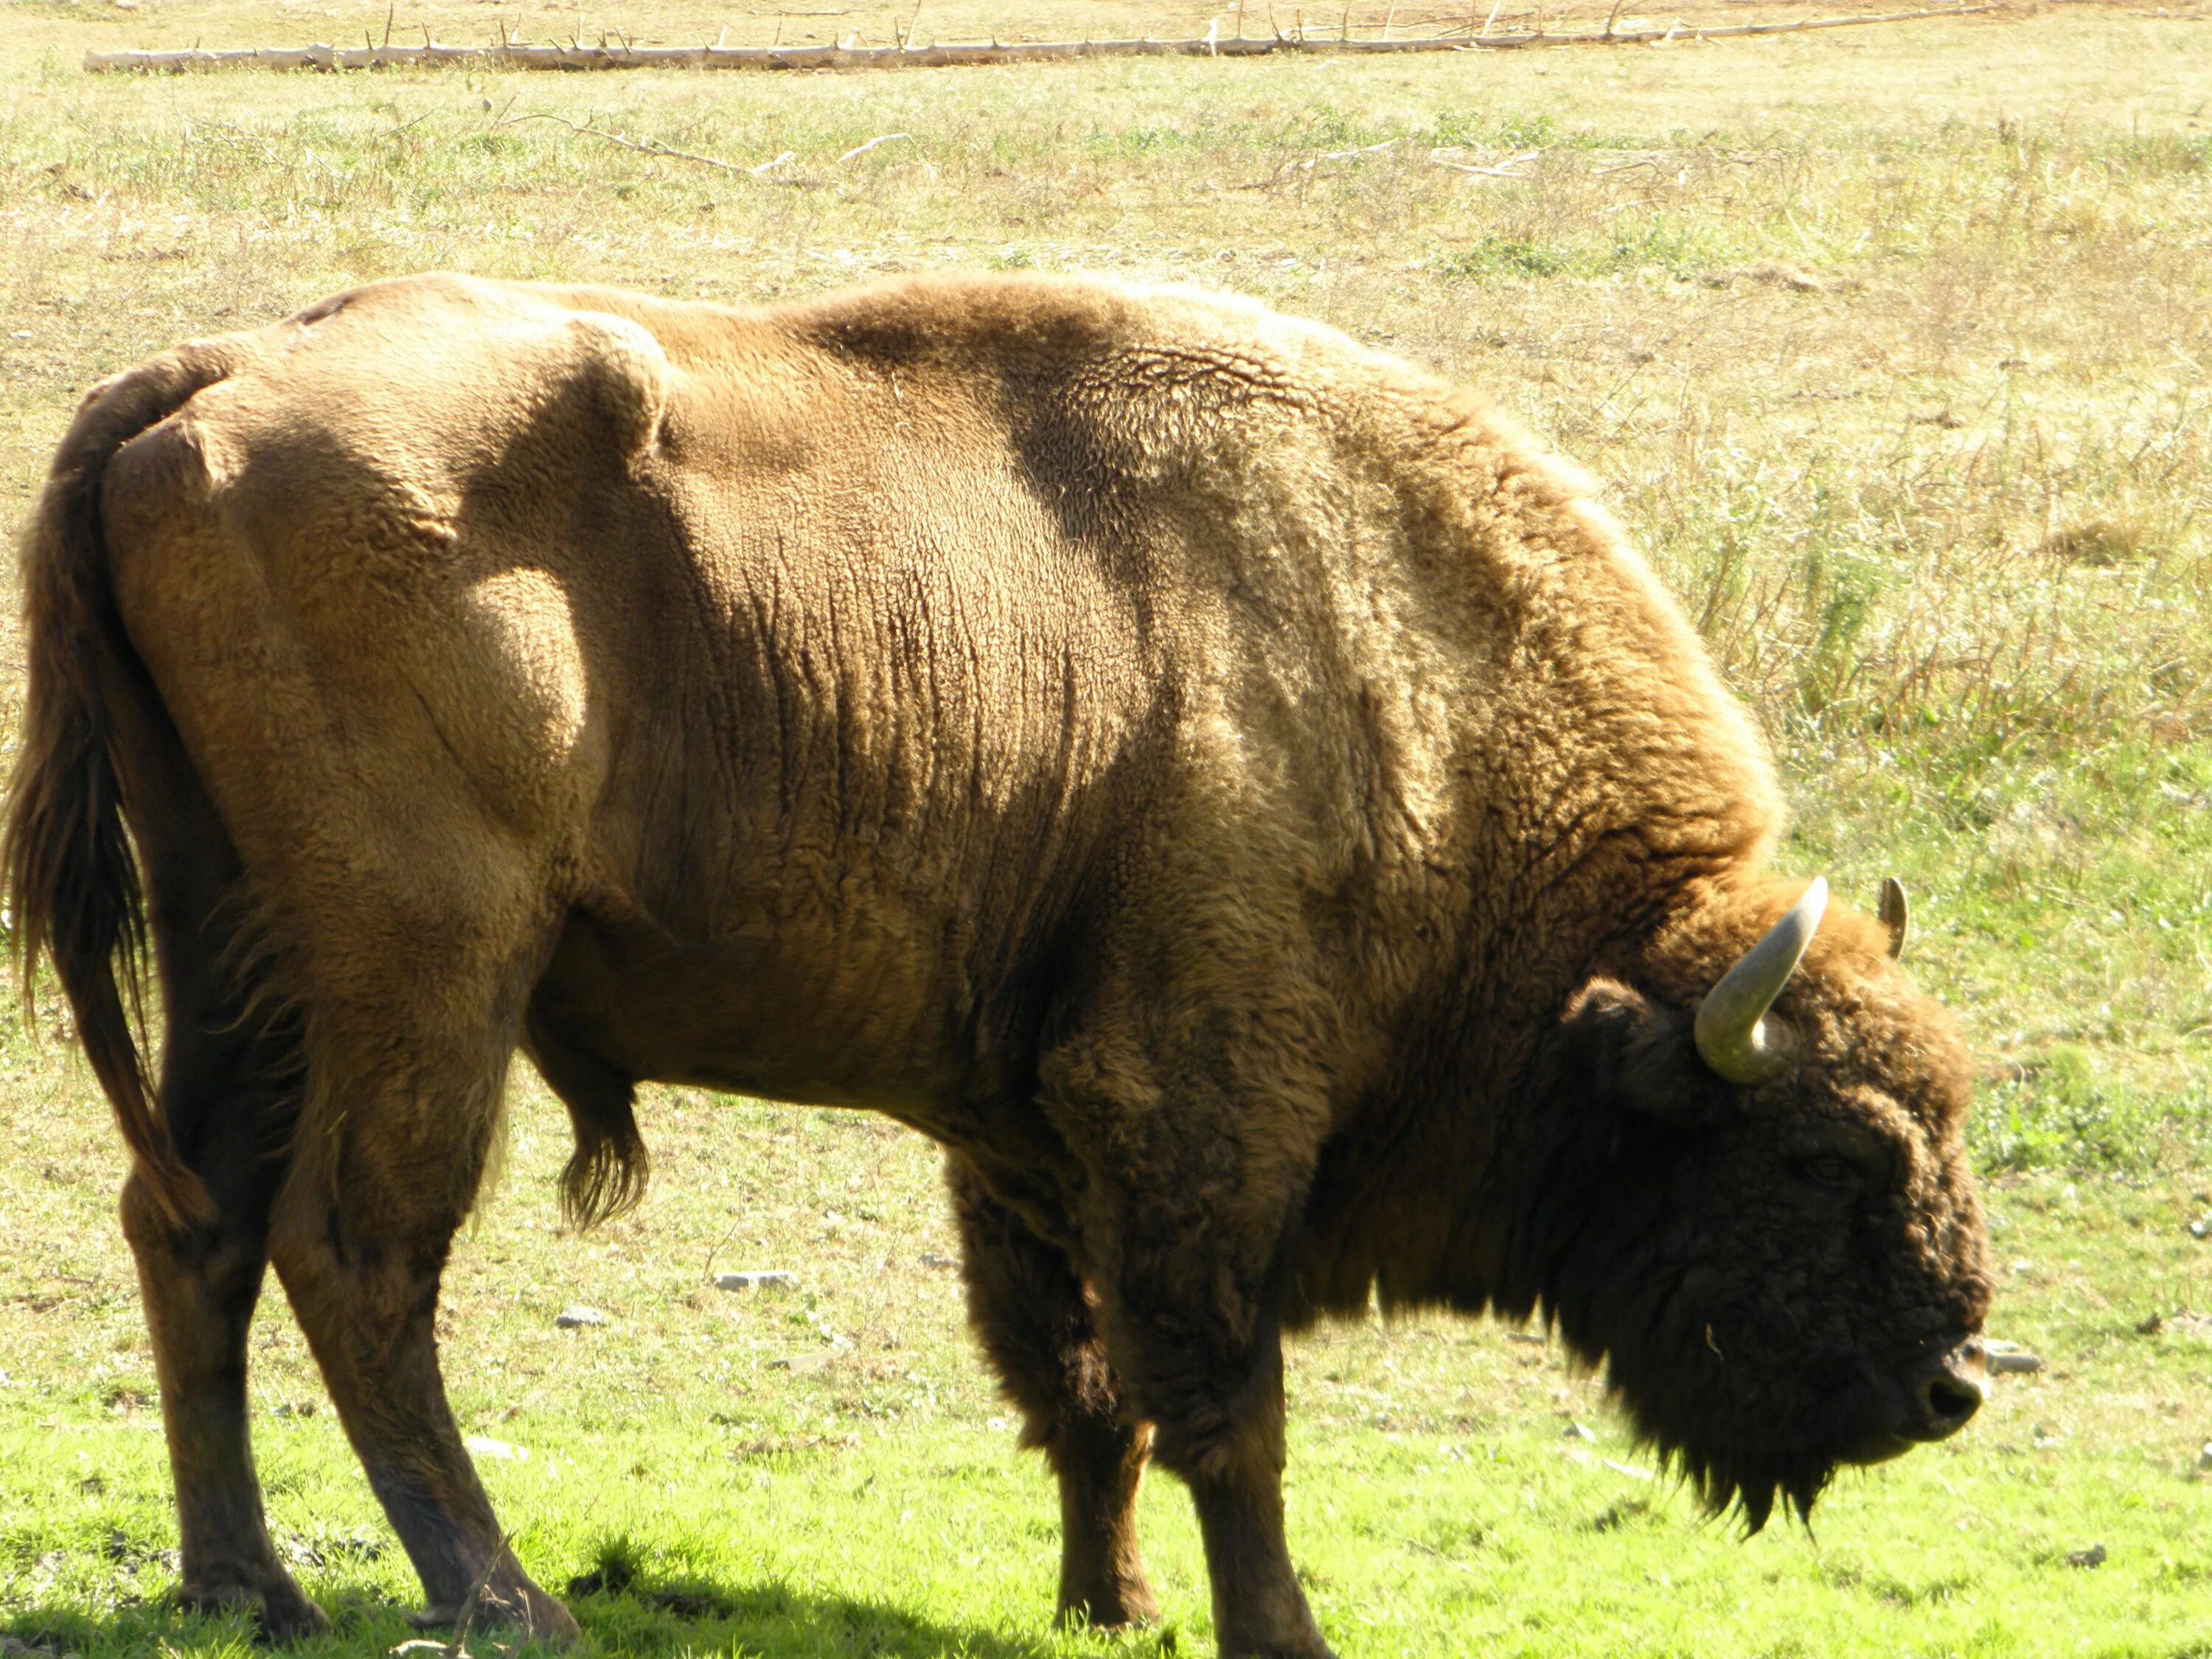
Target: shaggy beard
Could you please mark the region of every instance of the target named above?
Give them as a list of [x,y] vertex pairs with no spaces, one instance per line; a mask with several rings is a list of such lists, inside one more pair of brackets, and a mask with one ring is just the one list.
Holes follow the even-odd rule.
[[[1765,1399],[1763,1414],[1769,1419],[1799,1424],[1804,1437],[1795,1445],[1744,1444],[1679,1395],[1650,1394],[1635,1387],[1615,1353],[1606,1366],[1607,1393],[1628,1419],[1638,1445],[1689,1490],[1709,1516],[1739,1520],[1747,1538],[1762,1531],[1773,1515],[1778,1500],[1808,1530],[1812,1509],[1843,1463],[1856,1462],[1848,1449],[1858,1437],[1852,1427],[1865,1413],[1856,1391],[1846,1390],[1814,1403]],[[1733,1413],[1738,1428],[1749,1412],[1741,1404]]]
[[1717,1449],[1704,1437],[1660,1423],[1648,1406],[1641,1410],[1615,1370],[1607,1376],[1607,1393],[1630,1419],[1638,1445],[1692,1493],[1708,1516],[1738,1520],[1747,1538],[1762,1531],[1772,1516],[1778,1500],[1808,1530],[1813,1507],[1846,1458],[1808,1447]]
[[1641,1437],[1662,1467],[1675,1474],[1711,1517],[1740,1519],[1746,1538],[1761,1532],[1771,1517],[1778,1498],[1808,1528],[1813,1507],[1832,1480],[1837,1465],[1831,1461],[1809,1459],[1801,1462],[1733,1459],[1697,1451],[1655,1433]]

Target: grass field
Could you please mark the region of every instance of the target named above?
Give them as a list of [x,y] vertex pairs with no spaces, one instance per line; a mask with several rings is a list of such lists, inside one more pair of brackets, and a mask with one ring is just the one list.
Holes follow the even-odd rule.
[[[1380,60],[1128,61],[920,74],[87,77],[87,46],[302,42],[381,32],[382,8],[143,0],[136,8],[14,0],[0,64],[0,516],[19,520],[82,386],[176,338],[270,319],[347,283],[425,267],[604,281],[738,302],[942,264],[1095,270],[1240,288],[1481,385],[1595,471],[1773,738],[1799,810],[1786,859],[1861,897],[1894,870],[1918,900],[1915,972],[1963,1015],[1986,1066],[1975,1136],[2004,1272],[1993,1329],[2044,1354],[1960,1440],[1840,1484],[1814,1524],[1740,1543],[1650,1473],[1555,1347],[1448,1322],[1322,1332],[1292,1353],[1291,1528],[1318,1614],[1346,1655],[2212,1655],[2212,1245],[2189,1232],[2212,1206],[2212,20],[2094,4],[1726,45]],[[1106,1651],[1097,1638],[1048,1635],[1056,1506],[968,1348],[930,1149],[885,1123],[658,1091],[646,1103],[657,1185],[639,1214],[580,1241],[555,1230],[561,1115],[532,1080],[517,1088],[508,1169],[448,1279],[446,1359],[466,1430],[513,1449],[479,1459],[525,1562],[551,1588],[592,1571],[621,1589],[574,1602],[597,1652],[1005,1656]],[[112,1201],[122,1163],[82,1066],[7,1026],[1,1035],[0,1632],[54,1653],[216,1655],[245,1646],[243,1627],[163,1613],[174,1541],[150,1364]],[[341,1615],[329,1654],[389,1650],[416,1592],[279,1304],[255,1337],[257,1436],[274,1520],[308,1589]],[[623,31],[640,40],[891,38],[889,9],[720,11],[687,1],[615,8],[436,3],[396,15],[455,40]],[[1041,1],[1012,15],[968,3],[898,8],[928,38],[1202,33],[1215,8]],[[1131,1651],[1205,1651],[1212,1639],[1195,1533],[1179,1489],[1147,1490],[1147,1543],[1170,1623]],[[795,1267],[794,1292],[718,1293],[708,1268]],[[791,154],[760,175],[623,149],[584,125],[750,167]],[[0,713],[12,721],[21,652],[0,620]],[[604,1328],[556,1330],[571,1302],[607,1313]]]

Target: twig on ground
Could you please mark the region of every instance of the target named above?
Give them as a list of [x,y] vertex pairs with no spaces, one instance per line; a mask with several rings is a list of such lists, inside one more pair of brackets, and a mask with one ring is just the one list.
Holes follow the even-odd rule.
[[458,1657],[465,1655],[465,1644],[471,1624],[479,1609],[490,1577],[501,1561],[510,1553],[512,1534],[502,1532],[499,1547],[488,1561],[462,1604],[456,1619],[450,1650]]
[[836,164],[841,166],[872,151],[879,146],[895,142],[911,141],[911,135],[904,132],[896,132],[878,136],[836,157]]
[[707,1254],[702,1278],[710,1283],[714,1277],[713,1266],[717,1255],[731,1241],[743,1219],[742,1216],[734,1221]]
[[590,136],[636,152],[659,158],[678,159],[700,163],[733,173],[748,173],[758,171],[699,154],[678,149],[654,139],[633,139],[589,124],[580,125],[555,113],[531,112],[512,117],[502,117],[496,125],[519,124],[525,121],[543,120],[554,122],[580,136]]
[[1538,159],[1544,153],[1540,149],[1523,153],[1496,166],[1487,167],[1455,162],[1432,154],[1431,160],[1436,165],[1461,173],[1487,177],[1516,178],[1526,176],[1512,170],[1528,161]]

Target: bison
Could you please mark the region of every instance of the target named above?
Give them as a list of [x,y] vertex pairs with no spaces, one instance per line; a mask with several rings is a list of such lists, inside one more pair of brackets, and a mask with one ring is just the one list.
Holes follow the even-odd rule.
[[[1986,1244],[1961,1139],[1970,1068],[1952,1023],[1892,963],[1902,932],[1765,869],[1784,811],[1754,729],[1588,482],[1478,398],[1329,331],[1204,292],[1071,280],[928,277],[757,310],[433,275],[359,288],[265,329],[183,345],[95,388],[62,444],[22,553],[29,684],[4,854],[25,970],[49,953],[134,1163],[120,1201],[156,1358],[180,1521],[184,1603],[250,1609],[273,1638],[323,1625],[272,1549],[247,1441],[246,1326],[272,1263],[436,1620],[472,1603],[554,1640],[577,1628],[510,1553],[448,1410],[432,1327],[443,1263],[477,1194],[518,1047],[566,1105],[575,1138],[563,1201],[580,1225],[635,1201],[647,1166],[632,1093],[645,1079],[886,1113],[945,1146],[975,1331],[1060,1486],[1063,1616],[1113,1627],[1153,1613],[1132,1503],[1152,1460],[1194,1498],[1225,1655],[1323,1656],[1284,1539],[1282,1334],[1321,1316],[1434,1306],[1550,1322],[1706,1504],[1762,1525],[1778,1499],[1805,1510],[1835,1471],[1952,1433],[1979,1404]],[[134,1017],[147,939],[165,1018],[151,1079]]]

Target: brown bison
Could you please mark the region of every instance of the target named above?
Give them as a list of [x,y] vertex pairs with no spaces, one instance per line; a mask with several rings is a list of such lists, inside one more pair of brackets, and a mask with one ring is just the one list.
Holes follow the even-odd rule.
[[[322,1624],[271,1548],[247,1441],[246,1325],[272,1262],[436,1619],[468,1601],[555,1638],[576,1628],[509,1553],[448,1411],[432,1328],[443,1263],[477,1193],[518,1046],[568,1106],[577,1141],[564,1197],[580,1223],[635,1200],[646,1163],[631,1105],[641,1079],[886,1112],[948,1147],[975,1328],[1062,1493],[1061,1613],[1105,1627],[1152,1614],[1132,1501],[1152,1458],[1192,1489],[1226,1654],[1323,1655],[1284,1541],[1281,1334],[1323,1315],[1436,1305],[1551,1321],[1712,1506],[1810,1505],[1832,1473],[1954,1431],[1978,1406],[1986,1247],[1960,1140],[1968,1069],[1954,1028],[1890,961],[1900,933],[1763,871],[1783,813],[1769,763],[1688,629],[1581,478],[1475,398],[1327,331],[1207,294],[1063,280],[924,279],[754,312],[434,276],[362,288],[264,330],[179,347],[96,388],[61,447],[24,555],[30,689],[6,853],[21,951],[51,953],[135,1162],[121,1201],[155,1350],[180,1515],[184,1601],[252,1608],[273,1637]],[[131,1032],[137,944],[150,933],[167,1020],[152,1085]]]

